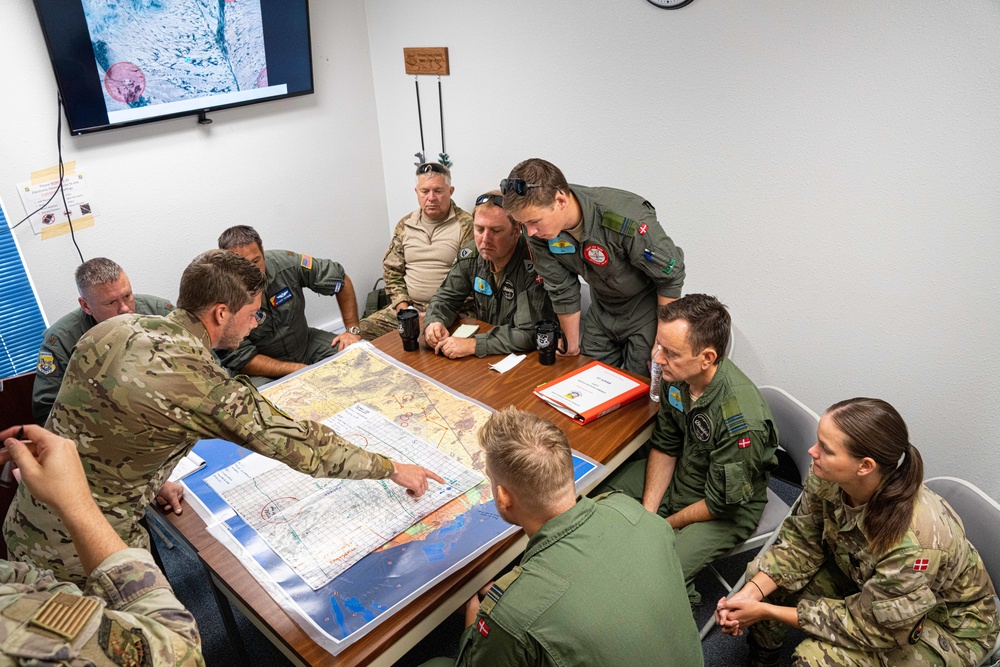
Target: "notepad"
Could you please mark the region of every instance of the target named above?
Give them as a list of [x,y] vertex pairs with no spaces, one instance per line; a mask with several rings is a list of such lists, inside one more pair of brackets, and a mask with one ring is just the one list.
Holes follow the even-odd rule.
[[469,324],[463,324],[456,329],[452,336],[459,338],[468,338],[477,333],[479,328],[479,325]]

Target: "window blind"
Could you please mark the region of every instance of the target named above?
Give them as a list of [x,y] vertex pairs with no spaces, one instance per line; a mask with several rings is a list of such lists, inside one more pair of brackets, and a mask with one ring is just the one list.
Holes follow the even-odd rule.
[[39,349],[43,333],[47,327],[36,293],[28,275],[20,250],[10,226],[3,205],[0,201],[0,380],[31,371],[36,367]]

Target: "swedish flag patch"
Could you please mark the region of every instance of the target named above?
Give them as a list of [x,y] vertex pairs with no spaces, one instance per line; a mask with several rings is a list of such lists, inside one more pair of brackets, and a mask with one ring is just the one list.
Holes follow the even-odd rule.
[[625,236],[634,237],[639,226],[639,222],[630,218],[625,217],[607,210],[603,215],[601,225],[605,228],[615,231]]

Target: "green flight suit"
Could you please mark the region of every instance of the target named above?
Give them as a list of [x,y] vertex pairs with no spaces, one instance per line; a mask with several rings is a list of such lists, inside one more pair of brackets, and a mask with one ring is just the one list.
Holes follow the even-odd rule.
[[[763,571],[779,586],[767,601],[784,606],[796,606],[799,624],[808,638],[796,648],[794,664],[827,667],[874,665],[888,666],[975,665],[993,645],[1000,628],[995,601],[995,589],[978,552],[966,537],[961,520],[943,499],[925,486],[918,492],[909,528],[900,541],[883,553],[872,553],[863,526],[866,506],[849,507],[839,486],[810,474],[804,492],[779,530],[778,541],[747,566],[747,579]],[[788,627],[770,621],[754,624],[749,630],[760,647],[779,647]]]
[[468,297],[472,293],[476,319],[495,325],[489,332],[476,335],[475,356],[524,352],[535,349],[534,327],[537,321],[554,319],[554,313],[542,280],[535,271],[524,235],[518,237],[513,254],[499,277],[495,278],[491,270],[490,262],[480,257],[474,243],[463,248],[448,275],[428,305],[424,325],[440,321],[447,329],[459,316]]
[[[58,320],[44,332],[33,386],[32,401],[33,418],[40,425],[45,423],[57,394],[74,347],[83,334],[97,324],[96,320],[79,307]],[[175,308],[171,303],[158,297],[142,294],[135,294],[135,312],[139,314],[156,315],[165,315]]]
[[[217,438],[233,442],[312,476],[360,479],[387,479],[393,472],[389,459],[356,447],[319,422],[296,421],[262,397],[245,376],[230,378],[211,356],[209,333],[197,317],[180,308],[165,316],[123,315],[96,325],[78,341],[45,428],[75,441],[94,497],[109,523],[129,546],[148,549],[148,535],[138,523],[175,466],[203,438]],[[4,536],[11,558],[52,570],[60,580],[83,583],[82,566],[65,526],[49,508],[37,501],[20,484],[4,523]]]
[[651,204],[633,193],[611,188],[569,185],[583,212],[582,236],[579,242],[566,230],[553,240],[531,238],[530,242],[537,270],[544,280],[556,314],[572,314],[581,310],[579,275],[591,286],[592,302],[582,323],[582,353],[641,375],[647,375],[651,351],[655,341],[657,296],[680,298],[685,275],[683,253],[665,233]]
[[682,571],[673,548],[674,536],[669,525],[621,493],[593,499],[583,498],[572,508],[546,522],[529,541],[519,566],[496,582],[483,601],[475,623],[462,634],[457,665],[461,667],[502,665],[506,667],[528,666],[701,667],[703,658],[699,637],[684,590]]
[[[723,359],[702,397],[692,405],[688,384],[662,382],[661,404],[650,442],[652,446],[677,459],[672,478],[658,510],[661,516],[667,517],[703,499],[715,520],[690,524],[677,531],[677,550],[693,601],[700,599],[691,584],[696,574],[715,559],[746,539],[756,529],[767,500],[767,488],[770,472],[777,464],[778,433],[768,406],[755,385],[728,359]],[[620,490],[640,500],[644,490],[646,459],[627,464],[608,479],[604,488]]]
[[245,365],[257,354],[262,354],[280,361],[311,364],[333,355],[337,351],[331,344],[337,334],[309,327],[305,314],[305,298],[303,289],[307,288],[321,295],[334,296],[342,289],[347,274],[338,262],[282,250],[265,250],[264,255],[268,285],[262,297],[261,308],[266,317],[235,350],[222,355],[222,365],[234,374],[241,373]]
[[[51,573],[20,562],[0,561],[0,666],[26,665],[115,667],[121,665],[154,665],[158,667],[204,667],[200,636],[193,616],[176,598],[168,582],[146,550],[124,549],[107,557],[90,575],[83,591],[73,584],[58,581]],[[79,609],[88,603],[94,605],[92,610],[79,613],[85,620],[72,639],[66,639],[36,626],[30,621],[47,601],[55,598],[50,609]],[[74,615],[64,612],[67,623]]]

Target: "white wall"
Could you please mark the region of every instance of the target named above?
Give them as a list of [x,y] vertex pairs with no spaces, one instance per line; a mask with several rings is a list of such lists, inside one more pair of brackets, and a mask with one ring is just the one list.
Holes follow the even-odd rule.
[[[378,262],[388,243],[384,186],[363,0],[310,3],[315,94],[212,114],[213,125],[201,127],[191,117],[79,137],[63,132],[63,156],[86,172],[100,216],[95,227],[76,234],[85,258],[106,255],[124,266],[136,290],[175,299],[181,271],[198,252],[214,247],[219,233],[232,224],[252,224],[261,234],[266,247],[291,249],[341,261],[356,284],[360,300],[382,272]],[[31,1],[13,0],[0,9],[0,58],[5,64],[5,94],[0,110],[0,127],[4,127],[0,163],[0,195],[15,222],[25,215],[14,184],[28,179],[31,171],[56,164],[56,84]],[[72,274],[79,261],[68,236],[42,242],[25,223],[16,232],[50,323],[77,304]],[[307,315],[318,326],[339,316],[335,299],[311,295]]]
[[[390,219],[413,208],[411,154],[419,148],[412,76],[403,74],[402,47],[448,46],[452,75],[443,80],[447,146],[455,164],[456,197],[462,205],[497,182],[521,159],[540,155],[560,165],[571,182],[622,187],[642,194],[656,205],[663,226],[687,254],[687,290],[714,293],[730,306],[737,326],[736,360],[758,383],[782,385],[817,410],[854,394],[884,397],[900,409],[932,475],[959,474],[1000,498],[995,466],[1000,428],[998,276],[993,257],[1000,245],[1000,6],[993,0],[838,3],[792,0],[758,3],[699,0],[678,11],[660,11],[645,1],[511,0],[502,4],[453,0],[425,3],[366,0]],[[422,79],[428,153],[440,151],[435,80]]]

